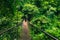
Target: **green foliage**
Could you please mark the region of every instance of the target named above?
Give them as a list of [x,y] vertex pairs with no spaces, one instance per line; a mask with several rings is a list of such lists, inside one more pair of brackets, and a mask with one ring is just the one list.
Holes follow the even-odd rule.
[[[41,28],[44,29],[44,31],[45,31],[56,37],[60,40],[60,0],[0,0],[0,32],[4,31],[4,30],[12,27],[15,26],[17,22],[21,22],[23,20],[22,17],[25,15],[30,21],[28,22],[33,23],[34,25],[37,26],[37,28],[40,28],[41,29]],[[19,36],[21,32],[21,29],[22,27],[20,26],[18,28],[14,28],[3,34],[0,36],[0,40],[14,40],[14,39],[17,39],[17,37],[19,38]],[[30,36],[31,36],[32,40],[54,40],[53,39],[47,36],[34,27],[34,28],[29,28],[30,29]],[[18,8],[20,8],[20,11],[18,11]],[[17,30],[18,30],[18,33]],[[18,21],[17,21],[18,20]],[[30,26],[29,26],[30,27]],[[18,35],[18,36],[17,36]]]

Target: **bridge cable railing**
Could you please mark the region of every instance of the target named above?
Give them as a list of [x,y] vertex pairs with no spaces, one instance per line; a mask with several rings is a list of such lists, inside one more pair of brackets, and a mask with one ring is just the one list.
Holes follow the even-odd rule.
[[31,23],[30,22],[31,28],[33,25],[33,29],[35,26],[36,29],[41,31],[42,32],[47,36],[52,38],[54,40],[59,40],[57,38],[46,32],[42,29],[37,27]]
[[6,32],[14,28],[16,28],[16,27],[21,25],[21,23],[17,23],[16,26],[14,26],[10,28],[3,30],[5,31],[0,32],[0,36],[1,35]]
[[[38,30],[42,31],[45,35],[50,37],[55,40],[59,40],[57,38],[48,33],[41,29],[40,29],[32,24],[33,23],[29,23],[29,26],[30,24],[32,28],[32,26],[37,28]],[[21,21],[20,23],[17,23],[16,26],[9,28],[1,32],[0,31],[0,35],[1,35],[6,32],[18,26],[22,25]]]

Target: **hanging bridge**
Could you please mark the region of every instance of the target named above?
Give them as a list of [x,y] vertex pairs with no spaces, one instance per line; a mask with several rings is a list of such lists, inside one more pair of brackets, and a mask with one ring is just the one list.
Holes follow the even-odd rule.
[[[58,39],[50,34],[39,28],[38,28],[31,23],[27,23],[32,27],[30,28],[35,28],[43,33],[50,38],[52,38],[54,40],[58,40]],[[19,27],[17,26],[22,26],[22,24],[23,23],[19,22],[16,24],[17,25],[10,28],[6,29],[5,30],[0,32],[0,36],[3,36],[4,34],[4,33],[8,32],[14,28],[17,29],[15,30],[19,30],[17,28]],[[24,30],[22,33],[24,35],[21,35],[22,37],[22,39],[21,38],[19,34],[19,38],[21,39],[16,38],[18,39],[14,39],[14,40],[32,40],[32,38],[30,36],[29,39],[24,38],[26,37],[27,36],[28,38],[28,35],[24,34]],[[27,29],[22,29],[25,30]],[[22,36],[26,36],[24,37]],[[28,29],[29,29],[29,28],[28,27]],[[18,34],[18,31],[17,32]],[[26,33],[26,32],[25,31],[25,33]],[[16,34],[16,33],[15,32],[15,34]],[[12,34],[11,33],[11,35],[12,35]],[[17,36],[18,36],[18,35],[17,34]]]

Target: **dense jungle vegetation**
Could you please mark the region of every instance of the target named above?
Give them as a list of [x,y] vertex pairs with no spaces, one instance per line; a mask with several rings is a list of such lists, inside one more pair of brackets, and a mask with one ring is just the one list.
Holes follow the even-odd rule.
[[[29,22],[36,26],[37,27],[31,27],[33,26],[29,25],[30,35],[31,39],[34,40],[55,40],[53,39],[50,37],[49,37],[39,30],[42,29],[46,32],[55,37],[59,40],[60,40],[60,0],[0,0],[0,40],[20,40],[20,36],[22,32],[21,29],[22,31],[22,26],[21,25],[23,24],[19,25],[21,26],[13,27],[17,25],[17,23],[22,23],[22,19],[23,21],[22,17],[25,15],[28,19],[29,21],[27,22]],[[7,29],[12,28],[9,30]],[[7,30],[9,31],[6,31]]]

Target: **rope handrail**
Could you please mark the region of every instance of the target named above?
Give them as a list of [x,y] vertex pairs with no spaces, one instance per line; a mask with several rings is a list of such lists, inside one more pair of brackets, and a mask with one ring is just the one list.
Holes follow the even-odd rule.
[[6,32],[20,25],[21,25],[20,21],[18,24],[17,22],[17,25],[7,29],[1,32],[0,31],[0,35],[1,35]]
[[55,40],[59,40],[57,38],[48,33],[43,30],[38,28],[31,23],[29,24],[34,27],[35,27],[41,31],[46,35],[50,37]]
[[[55,40],[59,40],[57,38],[44,31],[43,30],[38,28],[31,23],[28,24],[31,25],[34,27],[35,27],[41,31],[48,36]],[[21,25],[21,23],[17,23],[17,25],[6,30],[2,32],[0,32],[0,35],[12,29],[13,28],[17,27],[17,26]]]

